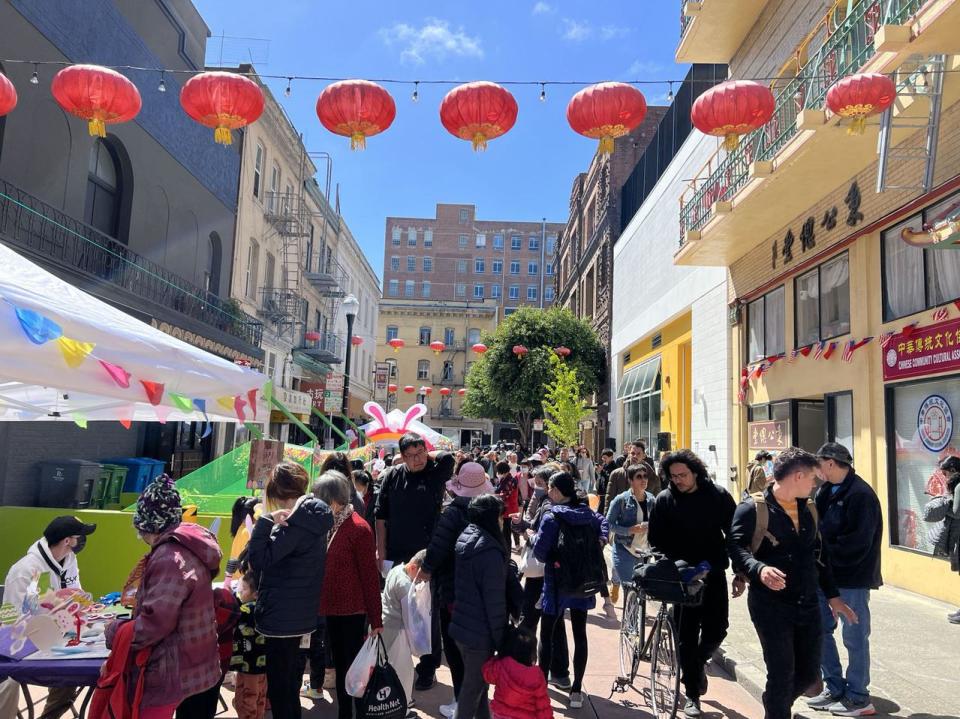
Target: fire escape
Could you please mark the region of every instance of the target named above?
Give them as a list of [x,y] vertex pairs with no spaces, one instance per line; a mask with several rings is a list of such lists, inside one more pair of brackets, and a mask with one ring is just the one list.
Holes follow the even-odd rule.
[[301,246],[310,233],[310,219],[301,195],[293,192],[267,192],[265,199],[265,216],[268,221],[268,228],[263,239],[265,247],[269,246],[268,241],[275,236],[280,237],[281,245],[279,276],[279,286],[265,287],[261,290],[262,298],[260,311],[265,320],[274,324],[278,338],[295,339],[304,321],[304,300],[300,290],[302,269]]

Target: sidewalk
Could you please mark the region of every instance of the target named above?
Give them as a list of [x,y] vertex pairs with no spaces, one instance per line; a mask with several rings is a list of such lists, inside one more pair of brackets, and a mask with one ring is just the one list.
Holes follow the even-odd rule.
[[[955,607],[909,592],[890,587],[871,593],[872,636],[871,693],[879,716],[907,719],[957,719],[960,715],[960,626],[948,624],[946,617]],[[749,618],[745,598],[730,601],[730,634],[715,659],[755,697],[761,696],[765,682],[765,671],[759,642]],[[795,715],[805,719],[826,719],[829,715],[808,709],[801,698],[794,706]],[[845,665],[845,652],[837,632],[838,646]]]

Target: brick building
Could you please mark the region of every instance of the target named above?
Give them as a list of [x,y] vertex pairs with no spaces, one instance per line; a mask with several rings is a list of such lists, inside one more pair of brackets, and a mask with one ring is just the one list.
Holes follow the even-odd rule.
[[[644,123],[630,134],[617,140],[612,154],[595,154],[587,172],[578,174],[573,183],[570,199],[570,215],[558,239],[556,265],[557,285],[557,303],[570,309],[576,316],[591,322],[609,356],[610,327],[612,304],[612,248],[620,231],[621,221],[620,191],[652,138],[667,108],[655,106],[649,108]],[[595,413],[582,422],[581,441],[596,457],[604,446],[608,435],[609,392],[606,380],[591,403],[595,408]]]
[[553,304],[556,294],[554,279],[556,244],[562,223],[477,220],[475,206],[467,204],[438,204],[435,218],[387,217],[386,223],[383,281],[385,299],[397,298],[427,300],[478,301],[492,298],[506,316],[519,306],[549,307]]

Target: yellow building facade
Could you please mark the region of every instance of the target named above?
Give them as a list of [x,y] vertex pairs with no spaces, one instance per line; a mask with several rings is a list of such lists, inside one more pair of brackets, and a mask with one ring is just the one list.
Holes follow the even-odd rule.
[[[397,387],[396,392],[387,394],[387,409],[398,407],[404,409],[418,402],[428,406],[428,412],[421,419],[425,424],[465,446],[490,443],[494,424],[489,420],[475,419],[464,416],[462,410],[466,374],[478,356],[471,349],[482,337],[495,330],[498,322],[498,306],[493,300],[475,302],[402,300],[383,298],[379,304],[379,322],[377,338],[377,362],[388,365],[389,384]],[[404,346],[396,351],[388,342],[395,338],[404,340]],[[444,344],[443,350],[432,350],[430,345],[438,341]]]

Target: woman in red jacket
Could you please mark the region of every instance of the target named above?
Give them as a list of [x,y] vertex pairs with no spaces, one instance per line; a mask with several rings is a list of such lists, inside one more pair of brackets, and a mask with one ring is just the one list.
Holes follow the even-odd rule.
[[352,485],[344,475],[336,471],[327,471],[314,483],[313,492],[317,498],[329,505],[334,514],[334,524],[327,541],[326,571],[320,598],[319,615],[325,617],[333,662],[336,672],[336,688],[339,719],[351,719],[354,714],[353,698],[345,691],[346,672],[363,645],[369,624],[372,634],[379,634],[382,630],[380,583],[373,532],[365,520],[353,510],[351,503]]

